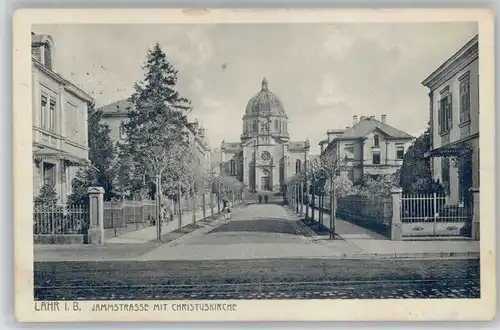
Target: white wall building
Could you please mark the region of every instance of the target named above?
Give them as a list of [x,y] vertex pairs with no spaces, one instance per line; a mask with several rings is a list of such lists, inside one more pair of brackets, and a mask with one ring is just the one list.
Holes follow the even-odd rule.
[[45,184],[53,185],[59,197],[59,201],[64,203],[71,192],[71,183],[76,174],[78,167],[88,165],[88,126],[87,121],[88,107],[94,103],[94,99],[56,72],[54,60],[55,45],[52,37],[47,35],[37,35],[32,32],[32,95],[33,105],[32,109],[33,133],[32,143],[33,149],[33,190],[34,196],[38,195],[41,187]]

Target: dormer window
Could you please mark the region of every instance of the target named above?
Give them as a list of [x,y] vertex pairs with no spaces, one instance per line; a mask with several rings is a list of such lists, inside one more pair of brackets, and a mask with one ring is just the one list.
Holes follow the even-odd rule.
[[376,134],[373,138],[373,146],[375,147],[379,147],[379,136],[377,135]]
[[50,44],[47,41],[44,45],[44,64],[47,68],[51,70],[52,68],[52,52]]

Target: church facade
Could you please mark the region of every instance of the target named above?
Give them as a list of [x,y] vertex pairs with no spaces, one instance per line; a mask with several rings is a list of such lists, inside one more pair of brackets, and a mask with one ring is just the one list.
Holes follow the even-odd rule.
[[261,90],[248,101],[243,118],[243,124],[240,142],[221,142],[221,173],[226,176],[233,176],[239,179],[251,191],[282,191],[288,179],[296,173],[304,171],[306,162],[309,156],[309,141],[290,141],[288,130],[288,117],[280,100],[275,94],[269,91],[267,79],[263,78]]

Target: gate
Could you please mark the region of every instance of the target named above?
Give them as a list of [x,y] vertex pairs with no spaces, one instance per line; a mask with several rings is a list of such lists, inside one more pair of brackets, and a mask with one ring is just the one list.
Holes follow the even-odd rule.
[[446,204],[447,196],[434,193],[432,194],[403,194],[401,199],[400,210],[402,226],[402,236],[409,237],[436,236],[470,236],[470,227],[472,219],[472,208],[470,204],[465,204],[461,202],[454,205]]

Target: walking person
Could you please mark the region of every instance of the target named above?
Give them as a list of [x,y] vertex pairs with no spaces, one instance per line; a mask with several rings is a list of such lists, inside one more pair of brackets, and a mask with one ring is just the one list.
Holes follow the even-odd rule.
[[269,203],[268,202],[268,195],[265,195],[264,200],[265,198],[265,204]]
[[224,218],[226,219],[230,219],[230,213],[231,213],[229,205],[229,201],[225,198],[224,197],[223,204],[223,208]]
[[161,203],[160,214],[160,224],[166,223],[168,218],[168,213],[166,208],[163,203],[162,205]]
[[260,205],[262,201],[262,196],[260,195],[258,196],[259,202]]

